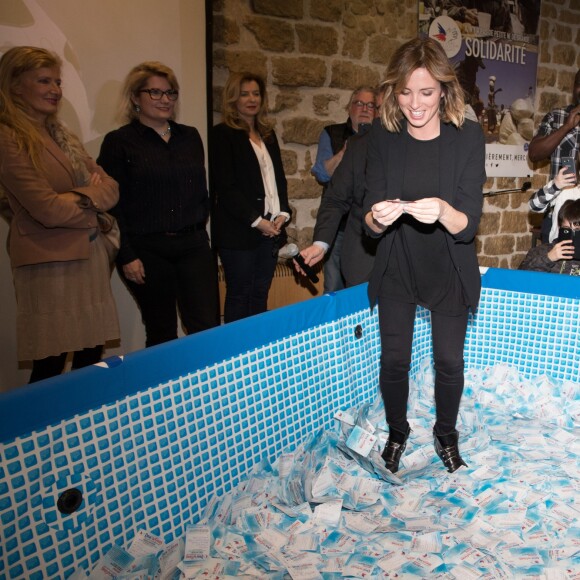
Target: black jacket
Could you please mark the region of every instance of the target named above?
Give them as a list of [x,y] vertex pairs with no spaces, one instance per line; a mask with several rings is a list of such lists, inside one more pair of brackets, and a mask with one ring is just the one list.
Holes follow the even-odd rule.
[[[464,230],[454,235],[446,233],[447,242],[452,262],[459,276],[469,306],[473,311],[477,307],[481,288],[481,279],[474,240],[482,213],[483,199],[482,189],[486,179],[485,168],[485,144],[482,129],[477,123],[467,120],[460,129],[450,124],[441,123],[441,146],[440,197],[449,203],[457,210],[467,214],[468,224]],[[374,204],[384,200],[398,198],[403,187],[403,173],[400,169],[405,166],[406,145],[402,134],[407,131],[405,121],[399,133],[391,133],[382,127],[380,120],[376,118],[370,131],[367,159],[366,188],[363,216],[369,212]],[[396,228],[391,226],[383,233],[377,251],[374,268],[369,283],[369,299],[372,306],[376,303],[382,279],[387,266]],[[378,236],[365,225],[370,235]]]
[[[209,150],[210,188],[212,203],[212,242],[214,246],[235,249],[251,249],[257,246],[262,238],[260,231],[250,226],[256,219],[264,214],[265,193],[260,165],[246,131],[234,129],[222,123],[213,127],[210,136]],[[282,163],[280,149],[275,133],[264,140],[273,163],[281,211],[291,214],[287,196],[287,184]]]
[[365,173],[368,138],[369,133],[351,136],[343,158],[334,173],[322,198],[317,218],[313,239],[332,244],[344,215],[348,214],[341,253],[341,271],[348,287],[368,281],[373,267],[378,239],[369,237],[363,229],[363,200],[365,189]]

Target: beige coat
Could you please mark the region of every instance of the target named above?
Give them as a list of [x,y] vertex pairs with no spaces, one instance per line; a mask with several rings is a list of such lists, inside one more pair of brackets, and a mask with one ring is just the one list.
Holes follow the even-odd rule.
[[[9,238],[9,251],[12,267],[49,262],[87,259],[89,255],[89,233],[97,227],[97,212],[110,210],[118,201],[118,184],[104,173],[88,155],[86,159],[88,172],[101,171],[103,178],[99,185],[76,187],[71,163],[55,142],[48,138],[41,160],[45,168],[44,175],[34,168],[27,153],[19,152],[17,146],[4,127],[0,127],[0,183],[8,200],[12,214]],[[72,190],[87,197],[87,208],[80,207]]]
[[[63,132],[63,146],[74,152],[76,171],[61,147],[48,137],[41,158],[44,171],[35,169],[28,155],[19,150],[5,127],[0,127],[0,188],[9,204],[0,203],[0,210],[10,223],[8,250],[12,266],[17,305],[18,360],[34,360],[101,345],[120,338],[118,320],[110,283],[111,266],[103,236],[98,235],[97,212],[109,210],[118,201],[118,184],[97,166],[78,143]],[[87,172],[101,172],[102,180],[99,185],[76,186],[87,181]]]

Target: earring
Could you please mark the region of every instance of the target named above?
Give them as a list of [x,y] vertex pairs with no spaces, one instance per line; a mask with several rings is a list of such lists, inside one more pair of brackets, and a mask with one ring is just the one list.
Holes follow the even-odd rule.
[[134,105],[134,110],[136,113],[140,113],[141,111],[141,107],[137,104]]

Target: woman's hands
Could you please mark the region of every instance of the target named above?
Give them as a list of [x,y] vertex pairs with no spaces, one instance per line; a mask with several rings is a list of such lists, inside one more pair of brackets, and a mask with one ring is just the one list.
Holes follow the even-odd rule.
[[382,233],[400,217],[404,212],[403,208],[409,204],[402,203],[398,200],[387,200],[376,203],[372,206],[371,211],[366,214],[365,220],[370,229],[377,233]]
[[145,273],[143,264],[139,258],[122,266],[123,273],[126,279],[131,282],[138,284],[145,284]]
[[102,182],[102,177],[100,173],[98,172],[94,172],[90,175],[89,184],[90,185],[95,186],[101,184]]
[[[82,194],[75,191],[59,195],[61,200],[66,198],[62,196],[69,196],[68,198],[83,209],[91,209],[89,210],[99,211],[98,207],[91,198],[83,194]],[[97,186],[103,183],[103,179],[104,173],[101,168],[100,172],[93,172],[90,176],[87,185],[93,186]]]
[[274,237],[279,236],[286,221],[285,216],[279,215],[272,221],[267,220],[263,218],[259,222],[256,227],[264,236],[269,237]]
[[575,252],[574,243],[572,240],[563,240],[563,241],[556,243],[552,249],[547,253],[547,257],[553,262],[561,260],[572,260]]
[[456,234],[464,229],[468,223],[466,215],[456,210],[445,201],[439,198],[425,198],[409,202],[403,202],[399,200],[386,200],[375,204],[365,218],[367,225],[377,233],[382,233],[404,213],[408,214],[421,223],[432,224],[438,221],[452,234]]
[[394,223],[403,213],[407,213],[422,223],[434,223],[440,219],[444,212],[448,204],[439,198],[425,198],[423,199],[409,202],[398,200],[386,200],[373,205],[371,211],[367,216],[367,222],[371,228],[379,233]]
[[448,203],[439,198],[425,198],[407,204],[404,206],[403,211],[413,216],[414,218],[423,223],[430,224],[440,220],[449,205]]

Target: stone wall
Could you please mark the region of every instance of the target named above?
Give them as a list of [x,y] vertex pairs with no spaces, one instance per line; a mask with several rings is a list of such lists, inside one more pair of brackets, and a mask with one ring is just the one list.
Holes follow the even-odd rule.
[[[345,109],[352,89],[361,85],[375,85],[379,83],[392,53],[401,43],[417,35],[418,0],[213,0],[213,92],[214,122],[220,122],[221,93],[230,71],[250,70],[262,74],[267,80],[270,107],[282,149],[289,189],[290,200],[294,213],[289,232],[302,248],[310,243],[322,189],[310,174],[320,132],[326,124],[345,121],[347,115]],[[542,0],[540,27],[541,40],[536,97],[536,125],[548,110],[569,102],[574,75],[580,66],[580,2],[576,0]],[[545,184],[549,169],[546,163],[536,166],[530,192],[504,195],[486,198],[477,243],[480,265],[516,269],[531,244],[530,226],[539,223],[540,216],[529,214],[527,203],[531,192]],[[525,179],[491,178],[485,183],[485,191],[489,191],[521,187]]]

